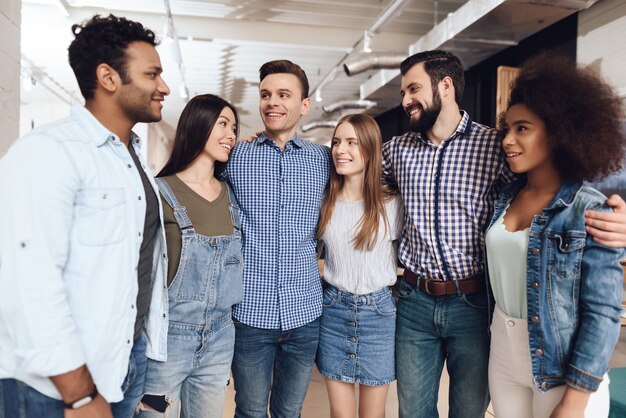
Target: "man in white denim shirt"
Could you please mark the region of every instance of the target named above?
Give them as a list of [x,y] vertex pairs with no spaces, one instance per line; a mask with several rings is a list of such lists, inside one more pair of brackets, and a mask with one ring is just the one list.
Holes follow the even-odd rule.
[[161,119],[162,101],[170,90],[161,77],[162,70],[154,33],[138,23],[111,15],[106,17],[95,16],[84,24],[71,27],[76,37],[69,48],[69,59],[86,102],[85,107],[75,106],[68,118],[41,127],[17,141],[0,162],[0,194],[4,198],[0,209],[0,417],[105,417],[128,418],[132,416],[143,391],[146,355],[157,360],[165,360],[167,339],[166,255],[158,193],[151,174],[139,155],[140,139],[130,131],[137,122],[153,122]]

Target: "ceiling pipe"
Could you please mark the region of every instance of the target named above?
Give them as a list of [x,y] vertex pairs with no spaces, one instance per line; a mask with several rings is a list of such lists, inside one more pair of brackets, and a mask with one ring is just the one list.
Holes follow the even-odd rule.
[[402,11],[412,0],[393,0],[376,19],[369,28],[364,31],[364,35],[351,47],[347,51],[346,53],[332,69],[322,79],[312,91],[312,94],[317,94],[321,98],[321,90],[329,83],[333,81],[340,74],[342,64],[359,45],[365,42],[366,36],[371,40],[372,35],[377,33],[388,23],[398,16]]
[[406,55],[400,54],[378,53],[371,53],[367,54],[363,53],[364,54],[359,54],[352,60],[343,64],[344,73],[348,76],[353,76],[372,69],[399,69],[401,63],[406,57]]
[[375,106],[377,103],[373,101],[369,100],[348,100],[344,101],[340,101],[321,107],[325,113],[334,113],[332,112],[347,110],[368,109]]
[[338,120],[315,120],[308,123],[301,125],[301,128],[302,132],[307,132],[314,129],[321,128],[334,128],[337,124]]

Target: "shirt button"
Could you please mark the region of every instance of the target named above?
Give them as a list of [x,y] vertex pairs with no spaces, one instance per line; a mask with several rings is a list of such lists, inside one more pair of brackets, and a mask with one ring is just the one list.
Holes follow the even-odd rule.
[[532,288],[537,289],[539,288],[539,286],[538,282],[533,282],[531,286]]
[[352,305],[350,306],[350,310],[355,311],[356,311],[356,306]]
[[142,235],[142,233],[140,232],[138,232],[138,236],[141,237]]
[[128,169],[129,168],[132,168],[131,164],[127,164]]
[[106,199],[107,198],[107,194],[103,194],[102,197],[102,199]]
[[539,316],[532,316],[531,318],[531,322],[536,324],[540,322],[540,320]]
[[348,324],[350,326],[355,327],[356,325],[357,324],[353,321],[349,321]]
[[131,305],[131,309],[134,309],[136,307],[133,305]]
[[138,196],[138,200],[142,200],[142,197],[140,196]]
[[533,253],[531,254],[536,256],[540,254],[540,249],[538,248],[533,248],[531,252],[531,253]]
[[515,326],[515,322],[512,320],[508,320],[507,323],[508,326],[511,327]]
[[356,341],[356,337],[352,336],[351,336],[347,338],[349,339],[348,340],[352,342],[355,342]]
[[21,242],[20,245],[23,249],[24,248],[26,247],[26,243],[25,242]]
[[131,342],[131,340],[127,340],[127,344],[130,344]]
[[534,352],[537,356],[542,356],[544,353],[542,349],[541,348],[537,348]]
[[350,359],[355,359],[356,355],[354,353],[350,353],[349,355]]

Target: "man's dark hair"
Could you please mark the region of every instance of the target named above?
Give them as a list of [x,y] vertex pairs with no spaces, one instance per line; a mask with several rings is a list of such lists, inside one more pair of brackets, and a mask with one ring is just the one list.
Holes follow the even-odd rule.
[[68,48],[69,56],[69,63],[74,72],[82,94],[86,101],[93,98],[97,83],[96,78],[96,68],[101,64],[106,63],[118,72],[124,84],[128,84],[131,80],[127,77],[126,68],[126,62],[127,58],[126,51],[130,43],[138,41],[145,42],[156,47],[158,43],[155,33],[151,30],[146,28],[140,23],[110,14],[107,18],[96,15],[81,24],[72,24],[72,31],[75,38]]
[[[210,94],[204,94],[193,97],[185,106],[180,116],[176,131],[172,152],[167,162],[158,174],[158,177],[173,175],[185,169],[204,151],[205,147],[222,111],[227,107],[233,111],[237,128],[239,128],[239,122],[238,113],[234,106],[220,97]],[[223,171],[226,163],[216,162],[214,171],[216,175]]]
[[414,66],[420,63],[424,63],[424,68],[431,80],[433,92],[437,90],[437,86],[444,77],[448,76],[452,79],[455,90],[455,100],[458,105],[461,106],[465,83],[463,65],[458,57],[446,51],[440,50],[432,50],[418,53],[406,58],[401,64],[401,75],[403,76]]
[[[576,181],[589,181],[598,180],[620,170],[626,150],[626,138],[620,125],[624,117],[624,108],[620,98],[613,88],[591,69],[578,67],[574,61],[566,57],[544,52],[527,60],[521,68],[518,76],[513,84],[507,109],[518,104],[523,104],[545,124],[548,144],[552,150],[553,163],[564,179]],[[503,117],[499,126],[503,128]]]
[[300,82],[302,90],[302,100],[303,100],[309,97],[309,86],[308,79],[303,69],[298,65],[288,60],[276,60],[270,61],[262,65],[259,71],[260,77],[260,81],[263,81],[265,77],[271,74],[280,74],[285,73],[294,75]]

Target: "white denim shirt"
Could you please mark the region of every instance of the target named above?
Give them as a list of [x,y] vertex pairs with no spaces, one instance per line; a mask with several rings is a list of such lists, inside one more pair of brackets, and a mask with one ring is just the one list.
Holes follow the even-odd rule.
[[[124,399],[121,386],[126,375],[133,341],[138,285],[137,268],[146,208],[144,190],[137,168],[124,144],[83,107],[75,106],[68,118],[41,127],[17,141],[0,161],[0,285],[0,378],[16,378],[51,398],[62,399],[49,377],[68,372],[86,363],[101,394],[111,403]],[[152,301],[146,324],[149,358],[166,360],[168,308],[166,285],[167,260],[162,223],[155,246]],[[130,141],[139,154],[140,139],[133,134]],[[145,164],[141,162],[158,197],[158,190]]]

